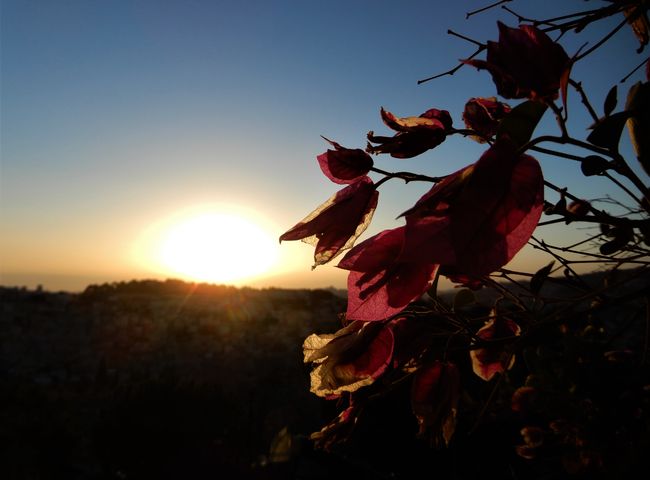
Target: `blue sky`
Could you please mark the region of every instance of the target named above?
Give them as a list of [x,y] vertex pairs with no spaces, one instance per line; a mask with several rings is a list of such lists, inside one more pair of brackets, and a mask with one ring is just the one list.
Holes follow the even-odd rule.
[[[497,38],[496,19],[515,26],[515,18],[499,9],[465,20],[465,12],[490,2],[374,1],[276,1],[2,0],[2,25],[0,219],[0,284],[43,284],[47,288],[81,289],[85,283],[160,275],[133,260],[133,246],[149,226],[177,212],[201,204],[229,205],[249,210],[276,238],[337,190],[319,171],[315,157],[327,148],[320,134],[349,147],[364,147],[367,130],[388,134],[378,115],[381,105],[400,116],[417,115],[430,108],[448,109],[459,127],[463,105],[469,97],[496,94],[488,74],[465,67],[455,75],[417,86],[417,80],[447,69],[474,51],[472,45],[446,34],[448,28],[481,40]],[[573,75],[585,85],[599,108],[608,89],[640,61],[634,53],[637,41],[627,27]],[[283,286],[343,286],[346,274],[328,266],[310,272],[311,247],[298,243],[282,243],[281,269],[260,284]],[[408,162],[378,156],[376,165],[387,170],[409,170],[434,175],[446,174],[476,160],[484,147],[467,140],[451,139],[437,149]],[[382,186],[379,208],[368,235],[397,224],[394,218],[429,187],[394,183]],[[585,182],[576,165],[559,159],[541,159],[546,176],[588,197],[611,187],[601,182]],[[584,8],[585,1],[521,1],[510,3],[519,12],[545,17]],[[579,104],[574,100],[570,106],[578,137],[584,138],[586,121]],[[572,56],[581,43],[569,35],[561,42]],[[598,39],[608,27],[588,28],[587,38]],[[620,96],[643,75],[639,72],[622,86]],[[543,126],[555,133],[551,118]],[[605,3],[590,1],[588,9]]]

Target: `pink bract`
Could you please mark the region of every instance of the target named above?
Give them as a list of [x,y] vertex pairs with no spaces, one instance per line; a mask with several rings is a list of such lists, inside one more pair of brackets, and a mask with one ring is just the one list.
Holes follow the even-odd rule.
[[370,321],[386,319],[402,311],[407,305],[421,296],[428,288],[435,277],[439,265],[418,261],[400,261],[400,255],[404,240],[405,227],[390,230],[386,230],[356,246],[348,252],[337,266],[351,271],[348,277],[348,305],[346,315],[348,319]]
[[334,151],[330,149],[317,157],[321,169],[328,178],[335,183],[342,184],[350,184],[364,176],[369,172],[373,165],[373,160],[366,152],[360,149],[350,149],[343,147],[339,144],[323,137],[327,141],[334,147]]
[[377,206],[378,194],[372,181],[369,177],[365,176],[350,185],[339,191],[300,222],[280,236],[280,241],[287,240],[300,240],[315,245],[314,267],[329,262],[343,250],[351,247],[356,239],[367,227]]
[[485,69],[489,71],[497,88],[498,93],[505,98],[554,99],[558,97],[558,92],[561,87],[564,91],[571,65],[571,61],[562,46],[552,40],[542,31],[534,26],[522,25],[517,28],[511,28],[498,21],[499,35],[498,42],[488,41],[486,60],[476,60],[470,59],[462,61],[479,69]]

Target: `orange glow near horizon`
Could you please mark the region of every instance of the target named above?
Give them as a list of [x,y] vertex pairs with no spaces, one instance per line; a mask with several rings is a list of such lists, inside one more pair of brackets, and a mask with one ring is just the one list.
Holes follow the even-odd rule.
[[251,214],[235,207],[219,206],[221,207],[203,207],[189,210],[173,216],[153,226],[140,243],[137,254],[138,261],[161,273],[191,281],[235,284],[266,274],[274,268],[279,258],[279,244],[262,220],[253,219]]

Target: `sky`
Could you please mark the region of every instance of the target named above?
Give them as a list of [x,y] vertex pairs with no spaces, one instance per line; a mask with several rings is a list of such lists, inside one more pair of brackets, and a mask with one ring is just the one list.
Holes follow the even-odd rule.
[[[418,115],[430,108],[449,109],[456,127],[462,127],[461,111],[468,98],[497,94],[488,74],[465,67],[454,75],[418,85],[417,80],[447,70],[474,51],[474,45],[447,34],[448,28],[481,41],[497,39],[496,19],[515,27],[517,19],[499,8],[465,19],[465,13],[490,3],[479,1],[433,2],[429,0],[238,1],[214,0],[1,0],[0,154],[0,284],[78,291],[90,283],[180,276],[160,262],[159,247],[188,219],[208,211],[249,222],[267,243],[244,242],[242,238],[258,236],[225,220],[217,236],[241,239],[222,244],[214,239],[215,250],[247,248],[268,270],[236,281],[239,285],[290,287],[344,287],[347,273],[330,265],[311,270],[313,248],[301,242],[277,242],[277,238],[339,189],[321,173],[315,157],[328,148],[321,135],[350,148],[364,148],[367,131],[391,135],[378,116],[382,106],[400,116]],[[599,107],[609,88],[642,60],[635,52],[637,40],[627,27],[573,71]],[[410,161],[377,156],[375,165],[389,171],[407,170],[434,176],[448,174],[478,159],[485,147],[467,139],[451,138],[436,149]],[[430,187],[425,184],[408,184],[392,181],[381,187],[379,206],[372,224],[361,239],[402,223],[394,219]],[[599,179],[586,181],[575,162],[539,156],[546,178],[585,198],[609,194],[613,187]],[[509,3],[517,12],[544,18],[606,4],[600,1],[519,0]],[[589,122],[573,91],[568,105],[576,137],[585,139]],[[603,25],[586,29],[584,38],[593,44],[620,20],[611,19]],[[530,270],[543,266],[543,260],[526,249],[514,261]],[[566,241],[585,232],[548,228],[544,233]],[[560,41],[571,56],[584,42],[569,34]],[[619,87],[623,100],[630,85],[644,78],[640,71]],[[557,135],[557,128],[548,114],[539,127]]]

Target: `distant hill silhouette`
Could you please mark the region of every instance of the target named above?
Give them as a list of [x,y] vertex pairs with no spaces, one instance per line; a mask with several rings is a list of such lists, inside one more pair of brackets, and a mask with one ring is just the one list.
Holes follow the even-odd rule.
[[250,289],[176,281],[137,280],[90,286],[79,294],[0,287],[0,391],[2,395],[0,417],[0,478],[157,478],[268,478],[268,468],[261,469],[274,436],[284,428],[293,433],[307,434],[319,428],[331,406],[309,393],[309,373],[302,363],[301,341],[310,333],[336,330],[340,325],[339,313],[345,309],[345,299],[329,290]]
[[[378,406],[376,414],[381,424],[366,421],[367,439],[360,443],[357,460],[312,451],[304,436],[319,429],[337,414],[336,402],[322,400],[309,393],[309,370],[302,362],[301,342],[311,333],[329,333],[339,329],[346,302],[344,289],[257,289],[170,280],[136,280],[91,285],[79,294],[0,286],[0,478],[130,479],[229,478],[272,479],[341,477],[352,473],[359,478],[385,478],[389,471],[407,479],[430,463],[430,455],[422,442],[404,442],[413,426],[409,405],[386,406],[394,414],[386,419]],[[545,299],[580,299],[586,290],[597,291],[604,285],[614,286],[601,296],[584,300],[605,302],[600,314],[610,323],[626,317],[635,305],[615,302],[629,292],[650,291],[650,275],[645,270],[587,274],[579,281],[561,277],[547,278],[539,294]],[[614,338],[611,348],[637,347],[646,337],[641,324]],[[498,290],[484,288],[475,292],[476,308],[488,310],[499,296]],[[291,452],[277,450],[279,445],[302,453],[294,463],[273,463]],[[527,292],[527,277],[519,287],[507,284],[526,301],[538,301]],[[441,292],[441,299],[451,305],[460,288]],[[379,430],[389,428],[395,435],[388,444]],[[492,438],[476,439],[480,445],[491,444]],[[362,462],[362,458],[374,458],[372,465]],[[380,447],[394,455],[380,455]],[[446,462],[444,451],[436,459]],[[546,308],[557,308],[551,300]]]

